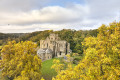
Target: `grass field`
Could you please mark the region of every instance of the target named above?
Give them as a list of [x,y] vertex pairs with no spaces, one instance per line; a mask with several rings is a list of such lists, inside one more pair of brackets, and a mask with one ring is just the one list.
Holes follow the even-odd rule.
[[[54,69],[51,69],[51,67],[53,64],[53,60],[55,59],[59,59],[61,62],[62,58],[54,58],[43,62],[42,65],[42,77],[46,80],[51,80],[52,78],[53,77],[57,75],[57,74]],[[73,67],[77,65],[76,64],[72,64]]]
[[54,69],[51,69],[51,67],[53,64],[53,60],[56,59],[60,59],[58,58],[54,58],[43,62],[42,65],[42,77],[46,80],[51,80],[53,76],[56,76],[57,74]]

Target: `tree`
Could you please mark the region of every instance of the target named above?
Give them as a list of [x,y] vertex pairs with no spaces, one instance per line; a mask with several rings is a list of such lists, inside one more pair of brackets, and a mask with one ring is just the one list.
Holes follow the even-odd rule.
[[21,42],[17,43],[14,41],[10,41],[12,42],[8,42],[8,44],[3,47],[1,53],[2,51],[2,60],[0,62],[1,62],[1,66],[0,67],[2,70],[2,76],[9,78],[10,80],[14,80],[12,79],[17,80],[40,80],[41,74],[41,60],[39,58],[36,54],[36,49],[37,45],[34,43],[30,41]]
[[61,64],[59,60],[55,59],[54,58],[53,63],[54,63],[51,68],[54,69],[56,69],[54,70],[58,73],[62,70],[64,69],[64,64]]
[[110,26],[103,25],[98,29],[99,33],[98,33],[97,37],[86,37],[83,42],[82,44],[84,47],[84,52],[85,56],[79,63],[79,64],[72,69],[73,68],[67,68],[66,70],[62,70],[53,80],[119,80],[120,78],[120,22],[118,23],[114,22],[109,25]]

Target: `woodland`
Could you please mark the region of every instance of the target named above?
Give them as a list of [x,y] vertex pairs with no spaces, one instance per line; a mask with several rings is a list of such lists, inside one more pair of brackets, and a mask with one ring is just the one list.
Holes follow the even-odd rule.
[[[58,31],[49,30],[33,32],[31,33],[9,33],[3,34],[5,33],[0,33],[0,46],[1,54],[0,67],[1,73],[0,71],[1,76],[0,79],[3,80],[119,80],[120,78],[120,22],[114,22],[107,25],[101,25],[98,29],[90,30],[77,30],[65,29]],[[51,33],[53,33],[58,34],[61,39],[67,41],[71,44],[70,47],[72,51],[72,54],[68,55],[66,55],[67,59],[61,58],[55,58],[48,61],[42,62],[42,60],[38,57],[36,53],[36,49],[40,46],[39,41],[46,38]]]

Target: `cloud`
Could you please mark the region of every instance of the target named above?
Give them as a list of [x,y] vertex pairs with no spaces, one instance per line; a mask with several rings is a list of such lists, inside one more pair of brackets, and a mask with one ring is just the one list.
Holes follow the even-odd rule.
[[0,13],[0,14],[2,18],[0,21],[0,24],[24,24],[39,23],[54,23],[54,24],[58,23],[62,23],[73,22],[79,20],[83,20],[83,19],[89,12],[89,10],[87,6],[82,6],[78,4],[75,5],[70,8],[69,6],[69,8],[65,8],[58,6],[53,6],[45,7],[39,10],[32,10],[28,12],[11,13]]
[[[0,3],[0,11],[8,11],[6,12],[11,11],[16,11],[23,10],[21,11],[26,10],[27,10],[31,8],[32,3],[28,2],[31,0],[1,0]],[[32,2],[33,2],[33,1],[32,0]]]
[[1,11],[10,12],[15,12],[15,13],[19,11],[28,11],[34,9],[38,8],[36,9],[38,9],[42,7],[50,1],[48,0],[0,0],[0,11],[3,12]]
[[[79,30],[80,29],[94,29],[98,28],[101,24],[110,24],[108,23],[115,21],[113,20],[119,21],[120,19],[120,4],[119,6],[120,0],[85,0],[84,4],[79,3],[75,3],[71,0],[70,4],[63,4],[67,6],[62,6],[58,5],[61,3],[53,3],[56,5],[46,5],[55,1],[49,0],[18,0],[20,1],[12,0],[1,0],[0,5],[0,32],[30,32],[38,30],[44,30],[48,29],[59,30],[64,28],[69,29],[67,28]],[[11,25],[8,25],[9,24]]]
[[88,5],[90,10],[90,14],[87,16],[91,19],[100,20],[100,22],[103,21],[103,22],[106,21],[112,21],[110,20],[114,21],[113,20],[118,14],[119,12],[120,14],[120,4],[119,6],[120,0],[85,0],[87,5]]
[[[15,33],[23,33],[37,31],[50,30],[60,30],[65,28],[66,25],[67,27],[68,25],[66,24],[67,25],[63,24],[65,25],[61,24],[61,25],[52,24],[46,23],[48,24],[37,24],[27,25],[21,26],[23,25],[1,25],[0,28],[1,26],[0,31],[0,32],[7,33],[12,33],[10,32]],[[66,29],[68,28],[66,27]]]

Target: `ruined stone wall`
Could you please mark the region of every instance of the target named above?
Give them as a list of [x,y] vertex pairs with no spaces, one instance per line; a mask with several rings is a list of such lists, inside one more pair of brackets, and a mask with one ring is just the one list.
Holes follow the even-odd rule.
[[40,48],[43,48],[44,46],[44,40],[40,40]]
[[[59,35],[53,34],[49,34],[51,35],[44,40],[40,40],[40,48],[47,48],[52,50],[53,52],[52,56],[53,55],[54,57],[58,56],[56,57],[62,57],[69,53],[70,48],[70,44],[66,41],[59,40],[61,39],[57,36]],[[46,55],[46,57],[47,57],[47,56]]]

